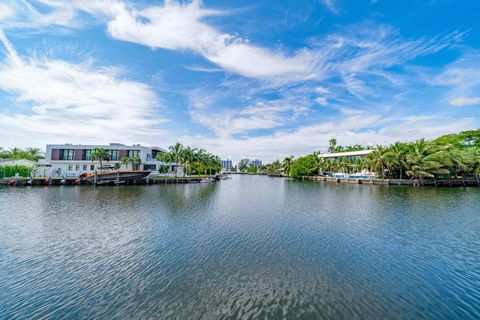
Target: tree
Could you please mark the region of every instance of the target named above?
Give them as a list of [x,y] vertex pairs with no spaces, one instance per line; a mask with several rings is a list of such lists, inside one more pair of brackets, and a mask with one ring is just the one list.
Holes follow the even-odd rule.
[[[183,145],[177,142],[175,145],[169,147],[169,153],[170,153],[173,160],[176,164],[178,166],[183,166],[184,162],[183,153]],[[175,171],[175,175],[176,177],[178,173],[176,169]]]
[[375,172],[379,172],[382,178],[385,178],[385,173],[387,169],[390,164],[390,159],[388,153],[388,148],[378,145],[377,146],[373,152],[369,154],[369,157],[371,161],[371,166],[374,170]]
[[42,152],[40,148],[28,148],[25,150],[29,158],[35,160],[41,159],[43,156]]
[[138,167],[141,163],[141,159],[137,157],[123,157],[122,159],[121,157],[120,163],[125,165],[128,169],[128,167],[130,164],[132,169],[133,170]]
[[132,158],[128,157],[124,157],[120,159],[120,162],[123,166],[124,164],[127,168],[128,170],[128,166],[130,163],[130,159]]
[[479,170],[480,168],[480,147],[472,146],[474,147],[469,147],[465,149],[465,155],[469,162],[470,168],[471,171],[477,182],[477,186],[478,184],[480,186]]
[[434,178],[436,173],[446,173],[443,169],[443,164],[439,160],[439,155],[435,152],[434,145],[425,141],[426,140],[422,139],[417,141],[412,145],[413,149],[407,156],[407,160],[409,168],[406,173],[410,177],[418,179],[421,181],[426,177],[430,178]]
[[328,152],[331,153],[335,153],[337,150],[337,140],[334,138],[333,138],[329,140],[329,145]]
[[290,170],[290,176],[294,178],[299,178],[303,176],[309,176],[318,174],[319,166],[318,157],[312,154],[303,157],[297,158],[292,164]]
[[[159,153],[157,154],[156,159],[166,163],[175,162],[178,166],[185,165],[186,171],[191,176],[193,169],[197,172],[201,171],[205,174],[207,172],[218,172],[221,168],[221,163],[220,158],[210,153],[203,149],[189,148],[191,147],[180,145],[182,144],[178,143],[169,147],[167,152]],[[175,175],[177,176],[178,171],[175,171]]]
[[250,163],[250,160],[245,158],[246,159],[241,159],[238,165],[238,169],[242,172],[243,172],[247,171],[249,163]]
[[108,161],[110,155],[105,149],[101,148],[94,148],[91,153],[90,156],[90,157],[93,163],[94,160],[98,160],[100,164],[100,167],[103,167],[103,161],[106,160]]
[[291,164],[292,166],[293,160],[293,156],[290,156],[285,158],[282,163],[283,172],[284,174],[289,176],[290,174]]
[[403,177],[404,168],[406,167],[407,163],[407,157],[408,145],[403,143],[397,142],[392,145],[388,148],[387,155],[389,163],[393,164],[393,165],[396,171],[397,169],[399,173],[399,178],[402,179]]
[[190,169],[191,170],[190,164],[192,164],[195,160],[196,150],[193,149],[187,146],[182,148],[181,153],[182,158],[185,164],[185,168],[188,175],[191,175]]
[[130,162],[132,166],[132,170],[138,170],[139,166],[141,163],[141,159],[138,157],[132,157],[131,159],[130,157]]

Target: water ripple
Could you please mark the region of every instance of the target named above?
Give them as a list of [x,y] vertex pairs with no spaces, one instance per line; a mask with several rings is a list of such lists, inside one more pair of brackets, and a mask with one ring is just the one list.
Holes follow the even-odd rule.
[[10,188],[0,190],[0,319],[136,318],[185,319],[310,319],[419,318],[423,319],[480,318],[480,248],[478,204],[480,189],[444,189],[320,184],[250,176],[239,177],[216,184],[140,186],[94,188],[88,187]]

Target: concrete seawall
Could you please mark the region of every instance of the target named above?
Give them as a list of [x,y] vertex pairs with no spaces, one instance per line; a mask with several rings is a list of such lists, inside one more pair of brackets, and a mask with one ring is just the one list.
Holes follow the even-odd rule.
[[480,186],[475,179],[466,179],[436,180],[430,179],[421,181],[416,179],[377,179],[339,178],[319,176],[305,176],[300,179],[303,180],[308,180],[339,184],[337,183],[358,184],[381,185],[394,185],[417,186],[435,186],[458,187],[478,187]]
[[[93,185],[93,183],[86,181],[84,181],[74,177],[64,178],[32,178],[34,179],[20,177],[22,178],[6,178],[0,179],[0,186],[49,186],[72,185],[70,186],[79,185]],[[120,184],[133,185],[141,185],[164,184],[177,184],[196,183],[200,183],[203,178],[195,177],[176,177],[160,178],[147,178],[136,180],[131,180]],[[115,182],[103,184],[106,185],[115,185]],[[210,177],[215,179],[215,176]]]

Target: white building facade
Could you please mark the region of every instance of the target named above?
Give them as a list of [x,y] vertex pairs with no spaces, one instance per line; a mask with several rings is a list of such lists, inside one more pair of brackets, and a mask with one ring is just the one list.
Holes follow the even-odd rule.
[[132,169],[132,165],[121,165],[121,159],[127,157],[140,159],[140,163],[136,169],[143,170],[150,170],[153,172],[157,172],[166,165],[171,166],[156,159],[157,154],[166,151],[158,147],[149,147],[138,145],[129,146],[117,143],[112,143],[108,145],[76,145],[68,144],[58,145],[50,144],[46,146],[45,159],[39,161],[39,167],[49,168],[48,170],[51,176],[78,176],[83,173],[98,170],[100,169],[100,162],[96,160],[92,160],[90,156],[92,152],[95,148],[101,148],[109,153],[109,158],[102,161],[102,167],[107,167],[125,169]]

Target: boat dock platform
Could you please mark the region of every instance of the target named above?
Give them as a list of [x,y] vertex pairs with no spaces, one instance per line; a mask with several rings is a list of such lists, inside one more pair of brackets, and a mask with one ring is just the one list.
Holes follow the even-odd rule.
[[[18,178],[6,178],[0,179],[0,186],[56,186],[67,185],[71,186],[80,185],[93,185],[93,183],[76,177],[70,177],[64,178],[60,177],[46,178],[27,178],[22,177]],[[197,183],[201,183],[206,177],[154,177],[152,178],[145,178],[137,180],[121,181],[117,184],[114,180],[108,183],[96,184],[99,185],[116,185],[120,184],[127,185],[141,185],[164,184],[174,184]],[[214,176],[209,177],[216,181]]]
[[459,179],[443,180],[425,179],[421,180],[413,179],[379,179],[357,178],[341,178],[321,176],[305,176],[300,179],[305,180],[318,181],[330,183],[358,184],[377,185],[394,185],[417,186],[434,186],[457,187],[479,187],[480,185],[475,179]]

